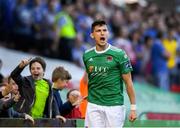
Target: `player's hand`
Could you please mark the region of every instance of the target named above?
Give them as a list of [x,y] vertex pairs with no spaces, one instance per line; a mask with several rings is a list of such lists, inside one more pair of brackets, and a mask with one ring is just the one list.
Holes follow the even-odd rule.
[[25,119],[31,121],[33,124],[33,126],[35,122],[33,118],[29,115],[25,113]]
[[66,118],[62,116],[58,115],[57,114],[56,118],[62,120],[64,124],[66,122]]
[[129,121],[133,122],[134,121],[137,119],[137,115],[135,110],[131,110],[130,113],[129,117]]
[[19,65],[20,68],[23,68],[29,64],[32,59],[32,56],[31,58],[22,60]]

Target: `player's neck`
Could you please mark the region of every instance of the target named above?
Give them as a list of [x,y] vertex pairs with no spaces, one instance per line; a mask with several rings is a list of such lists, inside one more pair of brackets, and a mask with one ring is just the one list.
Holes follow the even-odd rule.
[[103,46],[97,45],[96,46],[96,51],[102,51],[106,50],[109,46],[108,42],[107,44]]

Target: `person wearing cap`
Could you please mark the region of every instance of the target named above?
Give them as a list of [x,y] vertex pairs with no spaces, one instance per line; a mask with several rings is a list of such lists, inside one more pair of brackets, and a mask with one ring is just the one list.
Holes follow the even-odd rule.
[[[53,117],[59,118],[63,120],[63,122],[65,122],[65,118],[61,116],[57,108],[57,104],[54,101],[52,87],[52,85],[50,81],[44,78],[45,68],[46,70],[46,64],[43,58],[39,57],[36,57],[32,59],[26,59],[22,60],[18,66],[12,71],[11,76],[13,80],[17,83],[21,97],[19,101],[15,107],[15,110],[19,112],[26,113],[30,115],[34,118],[55,118]],[[22,76],[21,73],[23,70],[29,63],[29,68],[31,75],[27,76]]]

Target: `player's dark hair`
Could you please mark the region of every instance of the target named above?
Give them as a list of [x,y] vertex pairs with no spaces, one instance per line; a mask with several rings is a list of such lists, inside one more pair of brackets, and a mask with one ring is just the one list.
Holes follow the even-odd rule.
[[95,27],[98,26],[107,25],[105,21],[103,20],[97,20],[93,22],[91,28],[91,32],[93,32]]

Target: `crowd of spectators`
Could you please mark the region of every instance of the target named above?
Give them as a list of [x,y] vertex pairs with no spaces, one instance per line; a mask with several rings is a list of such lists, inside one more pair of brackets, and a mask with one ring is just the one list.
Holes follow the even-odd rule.
[[[46,63],[43,58],[39,57],[34,57],[36,58],[23,59],[18,65],[10,74],[9,78],[4,78],[0,86],[0,118],[23,118],[30,121],[33,125],[35,123],[34,119],[41,118],[55,118],[65,123],[67,118],[82,118],[80,110],[78,108],[83,99],[80,92],[77,90],[70,90],[67,94],[67,100],[64,104],[60,95],[60,91],[66,87],[68,83],[71,78],[71,74],[63,67],[56,67],[52,72],[52,80],[49,80],[44,77],[46,67]],[[26,66],[30,65],[29,66],[30,75],[26,76],[22,76],[21,73]]]
[[172,9],[172,11],[160,9],[155,3],[147,3],[147,5],[142,5],[138,3],[128,4],[124,6],[120,6],[120,4],[112,2],[112,0],[0,0],[0,44],[7,47],[53,58],[61,59],[73,62],[83,68],[82,55],[85,50],[93,46],[93,41],[90,37],[91,29],[91,23],[96,19],[104,19],[109,25],[110,35],[109,43],[125,50],[130,58],[134,69],[133,74],[135,76],[142,76],[156,85],[165,90],[170,90],[173,85],[180,85],[180,78],[179,74],[180,68],[180,13]]

